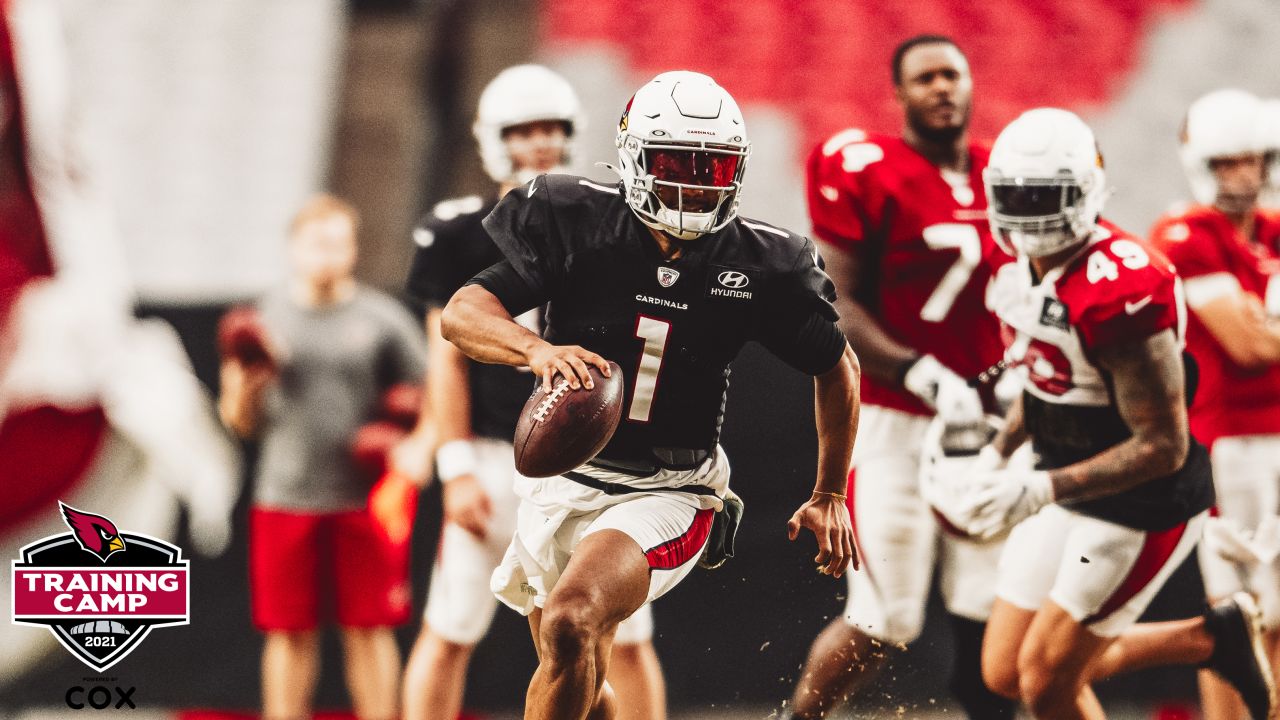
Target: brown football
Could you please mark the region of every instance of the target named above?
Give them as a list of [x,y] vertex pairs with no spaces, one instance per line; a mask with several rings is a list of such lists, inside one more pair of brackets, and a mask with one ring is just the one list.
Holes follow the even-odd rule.
[[221,357],[235,359],[245,365],[265,365],[273,368],[277,363],[272,351],[268,333],[255,307],[241,306],[229,310],[220,320],[217,333],[217,343]]
[[517,470],[524,476],[537,478],[555,476],[571,470],[596,456],[611,439],[620,421],[624,399],[623,372],[616,363],[610,362],[611,377],[605,378],[595,366],[590,368],[595,388],[573,390],[562,377],[556,376],[551,393],[543,393],[540,382],[525,404],[518,421],[513,442]]

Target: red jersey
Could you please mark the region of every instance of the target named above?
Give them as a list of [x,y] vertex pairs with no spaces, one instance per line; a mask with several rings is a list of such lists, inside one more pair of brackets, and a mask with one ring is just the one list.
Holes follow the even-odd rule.
[[[1059,468],[1088,459],[1130,438],[1132,433],[1114,405],[1111,375],[1096,364],[1097,352],[1114,345],[1137,341],[1172,328],[1181,343],[1186,317],[1180,282],[1170,261],[1142,241],[1103,221],[1091,239],[1069,260],[1037,280],[1027,258],[1005,263],[996,271],[988,301],[1000,319],[1006,347],[1005,360],[1025,374],[1023,405],[1025,423],[1041,468]],[[1212,482],[1205,448],[1193,441],[1189,456],[1179,471],[1113,495],[1068,505],[1072,510],[1138,529],[1165,529],[1188,519],[1212,505]]]
[[[42,217],[33,189],[32,174],[40,169],[28,163],[30,147],[26,123],[27,95],[46,100],[45,115],[63,109],[47,107],[50,93],[34,93],[29,90],[45,79],[40,73],[48,69],[38,63],[20,64],[21,49],[43,58],[51,51],[45,18],[30,18],[39,4],[22,4],[28,16],[26,25],[14,21],[19,3],[0,0],[0,335],[7,344],[22,341],[12,304],[32,281],[53,275],[54,267]],[[0,414],[0,455],[4,460],[5,503],[0,503],[0,539],[11,529],[43,513],[56,512],[56,499],[66,496],[88,476],[106,435],[104,412],[96,400],[59,408],[44,398],[21,397]],[[0,372],[11,359],[10,347],[0,351]],[[45,166],[44,173],[55,177],[65,169]],[[27,33],[16,37],[23,28]]]
[[[901,139],[850,129],[837,134],[810,154],[807,167],[807,199],[814,234],[819,240],[856,257],[869,279],[856,298],[893,339],[923,354],[931,354],[961,377],[974,377],[1000,359],[1001,349],[997,320],[984,308],[983,295],[991,274],[983,258],[994,246],[989,229],[982,179],[990,151],[982,145],[969,145],[969,175],[949,178]],[[919,399],[901,387],[862,375],[862,402],[922,415],[932,413]]]
[[0,325],[8,314],[8,303],[16,296],[22,285],[32,278],[52,275],[52,265],[28,171],[23,127],[22,100],[18,91],[18,78],[14,55],[15,44],[8,18],[9,2],[0,3]]
[[1186,284],[1188,299],[1193,310],[1188,329],[1188,347],[1200,365],[1200,388],[1190,412],[1192,433],[1211,446],[1218,437],[1280,433],[1280,365],[1253,371],[1237,365],[1193,312],[1197,305],[1225,292],[1243,291],[1264,300],[1270,285],[1280,287],[1280,218],[1265,211],[1256,212],[1255,225],[1258,242],[1251,243],[1240,237],[1226,216],[1212,207],[1193,206],[1163,215],[1152,228],[1151,240],[1169,256]]

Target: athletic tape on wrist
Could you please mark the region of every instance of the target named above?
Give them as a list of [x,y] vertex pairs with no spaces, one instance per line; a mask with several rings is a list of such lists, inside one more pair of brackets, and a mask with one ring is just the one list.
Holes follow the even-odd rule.
[[435,455],[438,477],[442,483],[446,483],[460,476],[475,473],[478,463],[473,443],[464,439],[457,439],[445,443],[438,448]]

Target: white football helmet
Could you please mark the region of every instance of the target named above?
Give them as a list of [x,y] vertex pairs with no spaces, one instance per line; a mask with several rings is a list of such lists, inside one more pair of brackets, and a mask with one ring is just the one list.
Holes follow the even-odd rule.
[[1040,108],[1025,112],[1002,130],[993,146],[988,166],[983,174],[988,203],[988,214],[995,239],[1007,250],[1032,257],[1052,255],[1086,240],[1095,229],[1097,220],[1108,194],[1101,157],[1092,131],[1079,117],[1069,111],[1052,108]]
[[961,537],[969,536],[946,514],[965,494],[964,479],[970,472],[996,469],[1000,461],[988,456],[991,452],[983,450],[994,438],[1003,422],[1001,418],[990,415],[975,423],[948,424],[940,417],[935,417],[930,423],[922,440],[922,453],[920,467],[921,494],[930,505],[936,519],[946,532]]
[[515,168],[503,134],[506,129],[535,121],[560,121],[566,124],[566,144],[561,164],[568,165],[574,135],[583,128],[583,119],[578,98],[572,87],[562,76],[541,65],[525,64],[504,69],[486,86],[481,95],[473,128],[485,169],[495,182],[521,184],[532,179],[534,173]]
[[687,71],[674,71],[660,74],[635,93],[620,119],[616,141],[620,166],[614,169],[621,176],[626,202],[643,223],[681,239],[690,240],[723,228],[736,216],[750,147],[742,115],[734,99],[709,76]]
[[1222,89],[1207,94],[1196,100],[1189,108],[1182,127],[1180,156],[1195,200],[1203,205],[1212,205],[1217,198],[1218,186],[1210,165],[1212,158],[1264,153],[1266,149],[1260,127],[1262,103],[1257,97],[1240,89]]
[[1280,99],[1269,99],[1261,102],[1259,112],[1258,133],[1260,146],[1266,154],[1267,164],[1267,178],[1262,203],[1268,207],[1280,207]]

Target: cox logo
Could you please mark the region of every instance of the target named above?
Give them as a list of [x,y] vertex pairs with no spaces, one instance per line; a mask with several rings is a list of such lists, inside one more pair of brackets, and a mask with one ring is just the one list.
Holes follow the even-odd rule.
[[749,279],[745,274],[735,271],[724,271],[718,275],[718,282],[725,287],[735,289],[740,289],[749,285]]

